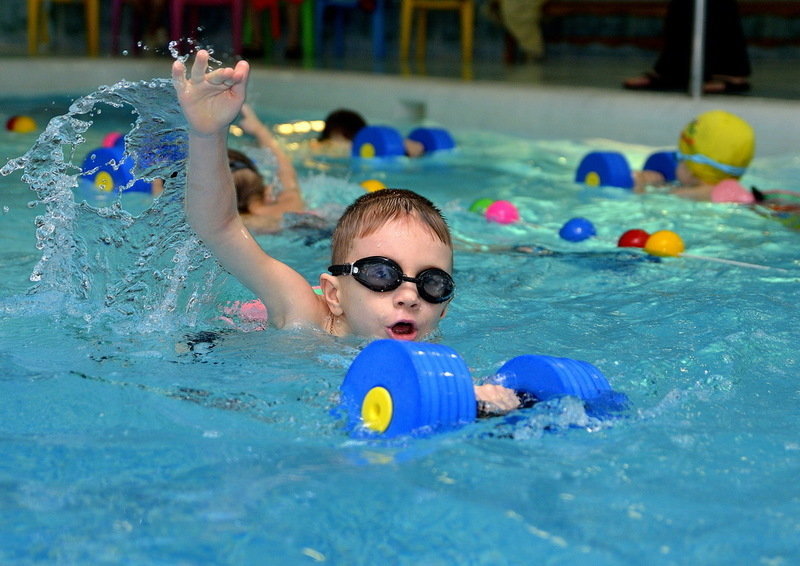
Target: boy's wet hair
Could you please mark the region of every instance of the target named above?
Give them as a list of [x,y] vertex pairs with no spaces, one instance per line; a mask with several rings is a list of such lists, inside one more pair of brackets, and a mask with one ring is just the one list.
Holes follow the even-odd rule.
[[332,112],[326,117],[324,129],[320,134],[318,140],[323,141],[330,139],[336,132],[346,139],[352,141],[360,130],[364,128],[367,124],[364,118],[359,114],[354,111],[346,109],[339,109]]
[[439,208],[426,198],[409,190],[399,189],[383,189],[378,191],[367,193],[355,200],[345,211],[339,220],[332,236],[332,263],[344,263],[354,239],[372,234],[388,222],[399,218],[414,217],[424,224],[436,238],[452,249],[452,241],[449,228]]
[[254,162],[242,152],[228,148],[228,154],[229,164],[233,177],[236,190],[237,200],[237,208],[240,213],[248,213],[250,202],[254,199],[263,199],[264,193],[264,180]]

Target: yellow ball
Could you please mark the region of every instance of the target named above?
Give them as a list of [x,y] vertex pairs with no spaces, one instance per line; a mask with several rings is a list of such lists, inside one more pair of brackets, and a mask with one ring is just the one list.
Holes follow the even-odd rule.
[[662,257],[676,257],[682,253],[685,249],[684,243],[677,233],[667,230],[662,230],[653,233],[647,240],[643,250],[652,255]]
[[19,115],[21,116],[14,116],[7,121],[7,130],[18,133],[27,133],[34,132],[37,128],[36,122],[30,116]]
[[381,181],[376,179],[369,179],[364,181],[359,184],[368,192],[375,192],[387,188],[385,184]]

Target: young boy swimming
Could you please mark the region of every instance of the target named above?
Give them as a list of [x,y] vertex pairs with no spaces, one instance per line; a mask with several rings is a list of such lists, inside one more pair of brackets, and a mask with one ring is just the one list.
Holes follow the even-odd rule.
[[[324,128],[316,140],[312,140],[311,147],[313,152],[334,157],[349,157],[351,153],[353,142],[359,131],[367,126],[366,120],[358,113],[349,109],[338,109],[326,115]],[[421,142],[404,137],[403,144],[405,154],[409,157],[421,157],[425,152],[425,147]]]
[[[334,232],[332,247],[332,266],[318,278],[323,295],[317,295],[305,278],[289,266],[265,253],[244,225],[237,210],[234,186],[227,155],[227,130],[244,103],[249,72],[249,63],[240,60],[234,68],[221,68],[208,72],[209,53],[201,49],[196,55],[189,78],[181,60],[173,63],[172,78],[182,110],[188,122],[189,142],[185,207],[189,223],[222,265],[260,298],[268,309],[270,323],[278,328],[314,328],[339,336],[351,335],[406,340],[422,339],[434,331],[445,314],[455,288],[452,278],[453,249],[448,227],[440,212],[425,198],[406,190],[385,190],[363,195],[345,211]],[[476,398],[501,412],[516,408],[520,403],[512,390],[494,384],[475,387]]]
[[[675,175],[679,185],[669,191],[675,195],[690,199],[704,201],[712,200],[712,191],[722,181],[728,179],[739,179],[745,172],[755,153],[755,135],[751,126],[741,118],[727,111],[713,110],[699,115],[681,130],[678,141],[678,164]],[[642,192],[646,186],[659,186],[665,183],[664,176],[659,172],[646,170],[635,173],[635,192]]]
[[[240,125],[243,132],[253,137],[260,148],[269,151],[275,159],[275,184],[267,184],[255,163],[245,154],[233,149],[228,148],[228,159],[236,189],[238,210],[246,227],[255,234],[275,233],[282,229],[284,213],[304,213],[306,209],[301,192],[297,174],[293,164],[267,128],[248,104],[242,104]],[[281,189],[276,191],[276,185]]]

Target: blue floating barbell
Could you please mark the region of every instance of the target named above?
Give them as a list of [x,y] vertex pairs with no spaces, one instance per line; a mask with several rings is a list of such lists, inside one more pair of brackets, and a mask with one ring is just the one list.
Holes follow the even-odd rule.
[[387,126],[367,126],[358,131],[352,143],[352,156],[367,159],[378,157],[382,157],[401,156],[405,154],[403,139],[399,132],[395,129]]
[[88,153],[81,166],[82,177],[90,182],[97,191],[104,192],[110,192],[123,189],[127,191],[142,192],[151,192],[151,183],[143,180],[135,180],[132,171],[132,159],[125,156],[124,136],[119,136],[113,146],[96,148]]
[[[575,181],[591,186],[606,186],[630,189],[634,187],[633,174],[627,160],[621,153],[596,151],[588,153],[581,161],[576,172]],[[662,174],[666,182],[673,182],[678,161],[676,151],[660,151],[654,153],[647,158],[642,169],[656,171]]]
[[416,141],[422,144],[426,153],[431,153],[439,151],[455,149],[456,144],[450,133],[446,130],[441,128],[425,127],[421,127],[413,130],[408,136],[409,139]]
[[618,152],[604,152],[596,151],[588,154],[583,158],[576,172],[575,181],[591,186],[609,186],[632,189],[634,185],[633,175],[626,158]]
[[649,170],[656,171],[662,174],[666,182],[670,183],[676,181],[676,171],[678,163],[677,152],[673,151],[663,151],[654,153],[648,157],[643,166],[643,170]]
[[[369,159],[379,157],[394,157],[406,155],[403,137],[397,129],[387,126],[367,126],[358,131],[353,141],[351,153],[353,157]],[[457,145],[447,129],[422,127],[414,129],[407,137],[422,144],[426,154],[444,150],[453,149]]]
[[[353,435],[391,437],[408,434],[419,435],[455,428],[475,420],[477,413],[472,379],[463,359],[452,348],[436,344],[390,340],[373,341],[353,361],[341,386],[341,406],[347,418],[347,428]],[[614,392],[601,372],[588,362],[548,356],[524,355],[509,360],[490,381],[513,389],[540,402],[563,396],[577,396],[585,402],[588,414],[601,418],[623,409],[628,401],[624,395]]]

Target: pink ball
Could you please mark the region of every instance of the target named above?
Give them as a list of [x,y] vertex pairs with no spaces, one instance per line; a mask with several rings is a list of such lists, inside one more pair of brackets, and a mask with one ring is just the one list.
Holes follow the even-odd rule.
[[500,200],[494,202],[485,209],[485,217],[490,221],[502,224],[510,224],[520,220],[520,215],[517,208],[511,202]]
[[750,204],[755,202],[754,195],[746,189],[735,179],[725,179],[714,187],[711,194],[711,201],[717,203],[733,203]]
[[102,140],[101,147],[108,148],[114,147],[117,143],[124,135],[119,132],[111,132],[106,134]]

